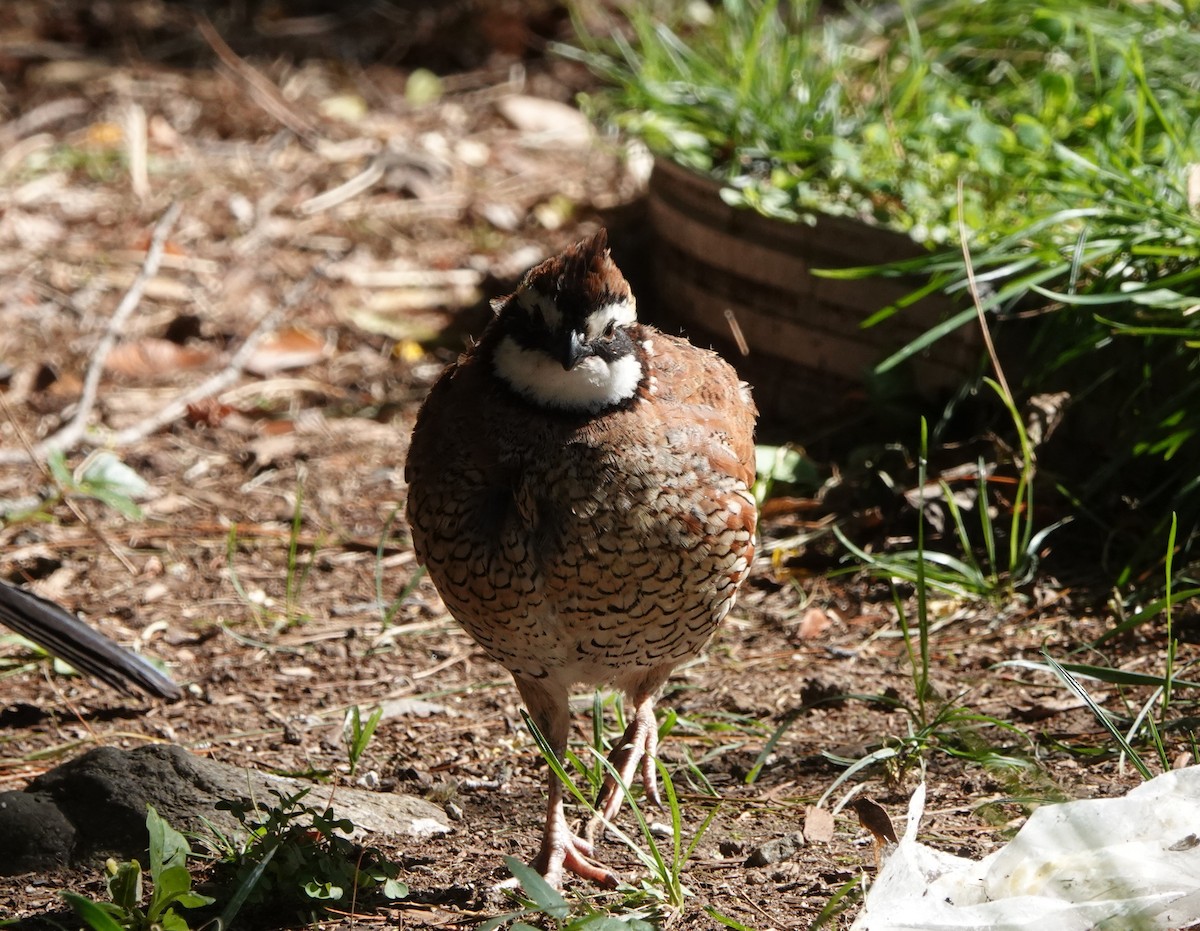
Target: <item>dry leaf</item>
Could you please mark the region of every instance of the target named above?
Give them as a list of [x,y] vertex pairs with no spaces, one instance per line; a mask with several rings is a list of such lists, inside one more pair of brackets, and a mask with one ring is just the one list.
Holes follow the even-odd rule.
[[449,713],[449,708],[444,705],[417,698],[401,698],[385,701],[380,704],[382,711],[381,720],[387,720],[399,717],[429,717]]
[[106,359],[106,370],[134,379],[153,379],[182,370],[196,368],[207,364],[213,354],[205,349],[183,346],[162,338],[147,337],[119,344]]
[[111,122],[98,122],[90,125],[86,132],[86,143],[90,146],[101,148],[113,148],[121,144],[124,138],[124,133],[122,128],[119,124]]
[[246,450],[254,471],[258,472],[274,466],[279,463],[293,460],[299,447],[299,440],[294,432],[280,435],[268,435],[247,444]]
[[[151,243],[152,236],[150,231],[146,231],[135,238],[131,248],[135,252],[143,252],[148,251]],[[163,245],[163,256],[183,256],[187,253],[172,240],[168,239]]]
[[289,419],[282,419],[280,420],[265,420],[259,423],[259,428],[261,435],[265,437],[276,436],[281,436],[297,432],[297,421]]
[[763,520],[791,515],[819,513],[826,510],[826,505],[820,499],[790,496],[773,496],[763,503],[760,508],[760,515]]
[[814,606],[809,608],[804,612],[797,629],[797,635],[802,639],[814,639],[831,626],[832,620],[828,612],[819,607]]
[[217,426],[234,412],[234,408],[219,401],[214,397],[209,397],[187,406],[187,420],[194,425],[201,425],[211,427]]
[[582,147],[591,145],[593,131],[589,120],[578,109],[557,101],[531,96],[514,94],[501,98],[496,104],[501,116],[517,129],[545,140],[551,139],[557,144]]
[[309,330],[298,327],[290,327],[279,331],[261,342],[246,364],[246,369],[254,374],[264,375],[288,369],[301,368],[319,361],[326,355],[327,348],[325,342]]
[[834,816],[829,810],[811,805],[806,807],[803,832],[807,842],[831,842],[834,834]]
[[849,807],[857,814],[861,823],[873,836],[877,844],[881,844],[886,841],[894,844],[898,843],[896,832],[890,818],[885,809],[876,802],[868,797],[862,796],[851,802]]
[[340,317],[364,332],[384,335],[399,341],[408,340],[419,344],[435,341],[451,324],[453,319],[451,314],[437,308],[462,305],[445,292],[434,294],[421,290],[406,289],[399,291],[388,291],[370,295],[367,300],[350,303],[338,308]]

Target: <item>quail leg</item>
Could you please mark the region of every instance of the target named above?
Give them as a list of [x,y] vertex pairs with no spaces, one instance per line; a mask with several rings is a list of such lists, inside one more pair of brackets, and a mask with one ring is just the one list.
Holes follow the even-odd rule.
[[[540,850],[530,864],[555,888],[561,888],[565,870],[606,888],[615,888],[619,882],[614,873],[592,859],[593,847],[590,841],[574,834],[565,820],[563,786],[554,772],[549,773],[546,820]],[[559,760],[564,758],[569,730],[569,712],[568,697],[565,690],[550,691],[543,682],[517,678],[516,683],[532,718]]]
[[546,821],[541,848],[531,864],[553,887],[561,888],[565,869],[604,888],[614,888],[619,884],[614,873],[592,859],[593,845],[585,839],[574,834],[566,823],[563,805],[563,786],[556,776],[551,772]]
[[603,828],[604,822],[613,820],[624,797],[624,786],[630,785],[635,773],[640,773],[646,799],[660,809],[664,807],[658,790],[656,760],[658,737],[654,695],[639,696],[634,715],[621,738],[607,759],[619,775],[619,782],[610,772],[606,775],[596,802],[597,813],[587,825],[586,837],[594,841]]

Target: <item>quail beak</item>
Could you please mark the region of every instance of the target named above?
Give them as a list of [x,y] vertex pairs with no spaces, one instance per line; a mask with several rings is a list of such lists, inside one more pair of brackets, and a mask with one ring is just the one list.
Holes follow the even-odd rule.
[[585,341],[584,334],[577,330],[571,330],[567,335],[566,341],[563,347],[563,354],[561,359],[564,370],[570,371],[583,359],[593,354],[592,350]]

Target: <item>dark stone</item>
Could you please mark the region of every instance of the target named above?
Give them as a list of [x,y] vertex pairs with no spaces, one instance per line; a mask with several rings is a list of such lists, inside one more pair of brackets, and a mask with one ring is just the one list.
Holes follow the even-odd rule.
[[54,869],[67,863],[74,847],[76,832],[73,826],[51,799],[43,795],[16,791],[0,793],[0,837],[4,838],[4,843],[0,845],[0,875],[11,875],[38,870]]
[[775,863],[795,855],[805,844],[804,834],[800,832],[795,832],[765,843],[752,851],[743,864],[747,867],[760,867]]
[[[312,792],[303,802],[319,808],[333,793],[333,787],[243,769],[193,755],[177,745],[151,745],[128,751],[107,747],[95,749],[34,779],[24,792],[0,793],[0,864],[0,876],[57,866],[94,862],[104,856],[145,859],[148,841],[145,824],[147,805],[151,803],[168,824],[183,832],[207,832],[206,820],[226,834],[237,835],[240,826],[230,812],[216,809],[217,801],[255,802],[266,808],[277,803],[275,792],[291,795],[308,788]],[[451,831],[444,812],[434,804],[409,796],[337,787],[334,813],[355,823],[357,840],[368,834],[423,836]]]

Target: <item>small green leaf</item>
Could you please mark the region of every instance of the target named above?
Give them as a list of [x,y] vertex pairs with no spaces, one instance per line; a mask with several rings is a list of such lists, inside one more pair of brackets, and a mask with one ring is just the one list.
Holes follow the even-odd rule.
[[168,910],[159,920],[156,925],[164,931],[190,931],[190,927],[186,919],[173,910]]
[[157,882],[160,871],[166,868],[185,865],[190,852],[190,846],[184,837],[159,816],[153,805],[148,804],[146,824],[149,836],[150,866],[151,877]]
[[536,870],[514,857],[506,856],[505,862],[511,873],[520,883],[526,893],[539,909],[557,920],[565,920],[569,913],[569,906],[558,891],[553,888]]
[[62,896],[79,918],[93,931],[123,931],[121,924],[100,904],[77,894],[63,891]]
[[340,901],[344,893],[343,888],[330,882],[324,882],[310,881],[303,886],[306,894],[312,898],[320,900],[336,901]]
[[130,910],[137,907],[141,902],[143,890],[142,885],[142,869],[140,863],[136,860],[119,863],[111,860],[105,865],[110,875],[107,882],[109,893],[115,905],[124,910]]
[[184,908],[197,908],[212,904],[216,901],[214,897],[191,891],[180,894],[175,903]]
[[144,515],[142,509],[132,500],[125,495],[105,486],[88,483],[78,486],[79,492],[95,499],[119,512],[123,516],[131,520],[140,520]]
[[423,68],[417,68],[409,75],[405,88],[405,99],[411,106],[419,107],[436,102],[443,94],[443,84],[441,78],[433,72]]
[[66,465],[64,453],[60,450],[54,449],[47,454],[47,464],[56,485],[62,490],[66,491],[74,487],[74,482],[70,472]]
[[111,452],[104,449],[88,457],[83,464],[77,477],[78,485],[88,484],[109,489],[114,494],[121,495],[128,499],[140,498],[150,493],[151,487],[143,478]]
[[190,891],[191,878],[186,866],[172,866],[160,871],[155,878],[148,915],[152,921],[165,914],[169,907]]

